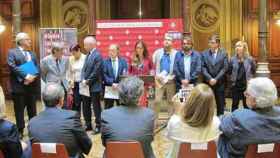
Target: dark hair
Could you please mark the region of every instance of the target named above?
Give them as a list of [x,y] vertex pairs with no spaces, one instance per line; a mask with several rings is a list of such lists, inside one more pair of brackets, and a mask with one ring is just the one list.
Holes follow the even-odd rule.
[[[143,57],[146,58],[148,57],[148,50],[146,45],[144,41],[143,40],[139,40],[135,43],[134,50],[136,50],[137,45],[141,43],[144,49],[143,53]],[[139,58],[138,57],[136,53],[136,51],[133,53],[135,53],[135,57]]]
[[210,36],[208,40],[210,41],[214,40],[215,42],[220,44],[220,38],[218,34],[213,34],[215,35]]
[[78,51],[82,48],[78,45],[80,44],[74,44],[70,46],[69,49],[70,52],[74,51]]

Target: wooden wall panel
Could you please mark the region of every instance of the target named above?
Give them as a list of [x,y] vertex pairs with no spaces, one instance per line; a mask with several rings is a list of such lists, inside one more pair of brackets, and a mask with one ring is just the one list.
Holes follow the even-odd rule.
[[[11,48],[15,47],[13,36],[12,27],[12,1],[4,0],[0,2],[0,14],[4,18],[4,22],[6,26],[6,30],[1,34],[0,35],[0,84],[3,88],[6,95],[9,99],[10,95],[9,72],[7,64],[7,60],[8,50]],[[39,57],[37,34],[38,33],[37,29],[39,20],[37,20],[39,15],[35,13],[38,13],[39,6],[37,0],[36,2],[31,0],[22,0],[21,3],[21,14],[22,18],[21,31],[26,32],[29,34],[32,40],[32,46],[31,50],[35,52],[36,52],[37,57]]]
[[[271,76],[272,80],[276,83],[279,91],[280,89],[280,43],[279,45],[280,37],[280,26],[275,24],[275,19],[273,19],[273,15],[278,11],[280,10],[280,1],[278,0],[268,0],[268,8],[269,6],[268,17],[269,21],[268,22],[268,39],[267,44],[268,54],[269,68],[271,72]],[[258,13],[257,15],[258,7],[258,0],[250,0],[248,1],[244,1],[245,10],[246,14],[244,16],[246,25],[244,25],[244,30],[248,30],[245,33],[247,37],[245,38],[248,42],[249,47],[250,51],[257,60],[259,52],[258,45]]]

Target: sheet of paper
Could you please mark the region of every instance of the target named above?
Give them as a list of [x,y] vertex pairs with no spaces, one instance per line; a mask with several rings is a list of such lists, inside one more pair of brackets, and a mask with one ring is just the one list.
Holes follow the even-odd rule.
[[79,91],[80,95],[81,95],[85,96],[90,97],[89,86],[88,85],[81,82],[79,85]]
[[207,147],[208,143],[192,143],[191,146],[191,150],[207,150]]
[[54,143],[40,143],[41,151],[44,153],[56,153],[56,144]]
[[105,89],[104,98],[111,99],[119,99],[119,94],[118,90],[114,89],[110,86],[105,86]]
[[270,144],[258,144],[258,148],[257,152],[259,153],[272,152],[273,152],[274,147],[274,143]]

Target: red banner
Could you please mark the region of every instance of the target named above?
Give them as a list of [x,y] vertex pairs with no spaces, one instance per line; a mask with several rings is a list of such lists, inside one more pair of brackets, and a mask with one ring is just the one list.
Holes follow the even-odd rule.
[[131,19],[129,20],[97,20],[97,28],[96,32],[97,46],[101,52],[103,57],[108,55],[108,46],[114,43],[120,45],[120,55],[129,59],[130,59],[132,53],[133,53],[136,41],[140,39],[144,41],[148,47],[149,55],[152,55],[155,50],[159,48],[163,47],[163,42],[164,34],[168,33],[172,35],[174,40],[174,48],[180,49],[181,42],[180,41],[183,28],[182,23],[182,19]]

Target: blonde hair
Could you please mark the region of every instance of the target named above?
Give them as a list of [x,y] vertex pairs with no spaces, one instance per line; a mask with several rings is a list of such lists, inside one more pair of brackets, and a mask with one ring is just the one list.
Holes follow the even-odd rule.
[[190,93],[190,94],[187,99],[187,101],[182,110],[181,113],[182,120],[189,125],[193,127],[205,127],[209,125],[212,121],[215,113],[215,100],[213,92],[209,86],[205,84],[198,84]]
[[[237,43],[236,41],[235,48],[235,52],[237,52],[237,50],[236,50],[238,46],[242,46],[244,51],[243,54],[245,58],[251,57],[250,56],[249,49],[248,48],[248,44],[244,41],[238,41]],[[237,56],[237,53],[236,54]]]
[[0,119],[6,118],[4,117],[6,116],[5,113],[6,108],[5,105],[5,98],[1,85],[0,87]]

